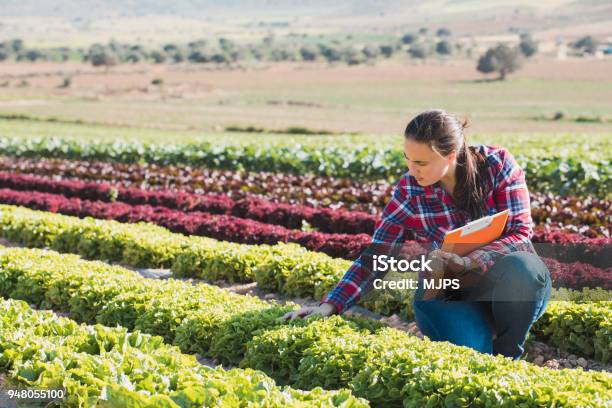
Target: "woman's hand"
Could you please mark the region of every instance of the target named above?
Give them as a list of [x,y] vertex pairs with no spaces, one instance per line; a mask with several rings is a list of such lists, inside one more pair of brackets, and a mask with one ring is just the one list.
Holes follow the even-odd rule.
[[[474,266],[469,258],[460,256],[456,254],[438,249],[429,253],[428,259],[432,259],[431,266],[432,271],[431,276],[435,281],[435,287],[439,287],[439,280],[443,279],[446,272],[451,272],[456,275],[462,276]],[[442,291],[438,289],[429,289],[424,292],[423,300],[434,298]]]
[[283,320],[293,320],[298,317],[303,318],[310,315],[315,314],[319,314],[325,317],[336,313],[336,309],[335,306],[329,303],[324,303],[318,306],[302,306],[299,310],[287,313],[283,316]]
[[[447,261],[446,261],[448,253],[443,251],[439,249],[437,249],[428,253],[427,259],[431,260],[430,266],[431,270],[431,277],[434,281],[434,288],[440,287],[440,282],[444,277]],[[428,300],[437,297],[441,291],[440,289],[435,289],[426,289],[423,296],[423,300]]]
[[467,271],[468,267],[471,265],[471,261],[469,258],[463,257],[453,253],[447,252],[440,250],[436,250],[440,252],[436,255],[442,260],[446,269],[447,270],[455,274],[459,274],[460,275]]

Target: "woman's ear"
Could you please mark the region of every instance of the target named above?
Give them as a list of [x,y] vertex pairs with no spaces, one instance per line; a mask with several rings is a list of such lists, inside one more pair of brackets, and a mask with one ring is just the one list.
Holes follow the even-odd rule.
[[457,153],[458,152],[451,152],[447,157],[449,164],[451,164],[456,161]]

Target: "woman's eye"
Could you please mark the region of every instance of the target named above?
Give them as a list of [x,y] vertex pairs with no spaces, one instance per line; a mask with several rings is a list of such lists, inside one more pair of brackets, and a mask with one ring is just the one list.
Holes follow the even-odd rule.
[[406,161],[408,165],[412,164],[418,166],[423,167],[427,165],[427,163],[418,162],[414,162],[410,160],[405,156],[404,156]]

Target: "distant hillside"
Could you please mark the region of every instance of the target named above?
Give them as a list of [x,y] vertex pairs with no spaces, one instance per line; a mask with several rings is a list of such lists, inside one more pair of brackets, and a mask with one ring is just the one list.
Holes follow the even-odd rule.
[[348,14],[357,13],[365,13],[395,5],[411,6],[424,2],[420,0],[405,1],[389,0],[355,0],[351,1],[343,0],[332,2],[324,0],[225,0],[221,1],[209,0],[109,0],[101,1],[57,0],[0,0],[0,6],[3,16],[10,17],[42,17],[81,18],[136,17],[150,14],[171,15],[186,17],[206,17],[212,14],[218,14],[238,16],[257,16],[264,17],[270,13],[284,13],[288,16],[298,13],[316,14],[329,11],[330,7],[336,11]]
[[453,15],[476,12],[488,12],[520,14],[539,10],[554,14],[563,13],[564,9],[573,13],[590,14],[588,10],[600,10],[611,2],[604,0],[576,1],[562,0],[545,0],[537,2],[522,0],[340,0],[333,1],[325,0],[175,0],[107,0],[103,1],[61,0],[0,0],[1,17],[57,17],[70,19],[81,18],[135,17],[153,14],[160,15],[174,15],[184,17],[208,17],[218,15],[238,17],[261,17],[283,14],[287,17],[296,17],[314,15],[328,15],[338,13],[337,17],[366,16],[376,17],[380,13],[390,14],[398,13],[417,17],[443,18],[448,15]]
[[250,35],[254,29],[262,31],[280,29],[315,32],[352,31],[369,31],[399,33],[424,27],[435,29],[442,26],[459,35],[487,35],[504,34],[516,29],[542,33],[550,40],[566,34],[572,36],[591,34],[602,36],[612,36],[612,2],[605,0],[572,1],[566,0],[544,0],[537,2],[529,0],[271,0],[107,0],[103,1],[61,0],[0,0],[0,39],[18,37],[30,39],[36,43],[62,43],[69,35],[79,34],[77,40],[84,43],[106,37],[124,38],[128,35],[135,38],[172,37],[189,38],[193,35],[202,36],[222,32],[226,35]]

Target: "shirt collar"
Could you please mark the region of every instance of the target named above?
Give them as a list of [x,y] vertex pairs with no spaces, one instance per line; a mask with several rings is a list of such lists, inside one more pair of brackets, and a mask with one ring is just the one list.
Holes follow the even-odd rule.
[[436,191],[435,185],[424,186],[420,186],[417,181],[415,177],[408,175],[408,179],[406,185],[406,189],[409,197],[419,195],[423,195],[427,198],[434,198],[438,197],[438,193]]

